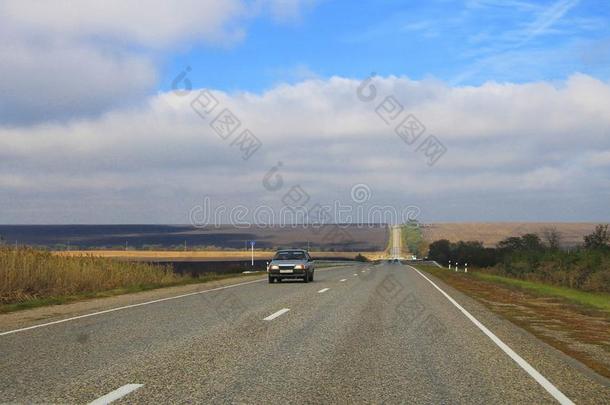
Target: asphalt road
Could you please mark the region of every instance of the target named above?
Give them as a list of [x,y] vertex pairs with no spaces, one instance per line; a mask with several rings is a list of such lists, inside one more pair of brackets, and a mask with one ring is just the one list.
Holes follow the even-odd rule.
[[394,259],[401,259],[401,243],[402,245],[401,238],[401,226],[393,226],[391,229],[391,257]]
[[[610,403],[610,388],[589,371],[512,324],[493,315],[482,306],[432,278],[428,279],[408,266],[399,264],[360,265],[317,271],[314,283],[287,282],[275,285],[260,281],[167,300],[16,332],[0,331],[0,402],[88,403],[100,399],[99,404],[118,398],[117,403],[415,403],[430,404],[477,403],[545,404],[572,401],[576,403]],[[524,365],[507,355],[503,343],[551,386],[538,382]],[[454,304],[431,281],[456,300]],[[483,332],[480,325],[494,335],[497,341]]]

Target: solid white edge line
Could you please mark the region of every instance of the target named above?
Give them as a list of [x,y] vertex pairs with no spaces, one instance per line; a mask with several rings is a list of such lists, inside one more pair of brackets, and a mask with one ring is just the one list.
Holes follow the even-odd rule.
[[58,320],[50,322],[35,325],[18,329],[0,332],[0,336],[3,336],[25,331],[39,328],[71,321],[75,320],[118,311],[166,301],[197,295],[222,290],[264,281],[267,279],[258,279],[260,280],[255,280],[226,286],[179,295],[130,305],[110,309]]
[[318,293],[323,293],[329,290],[331,288],[326,288],[319,290]]
[[289,311],[291,310],[287,308],[284,308],[264,318],[263,319],[263,320],[268,321],[270,321],[280,316]]
[[89,403],[89,405],[106,405],[111,403],[121,398],[138,389],[144,385],[141,384],[127,384]]
[[440,292],[474,324],[498,346],[503,351],[512,359],[562,405],[574,405],[574,403],[549,381],[525,360],[521,357],[479,321],[432,281],[417,269],[411,266],[408,266],[419,274]]

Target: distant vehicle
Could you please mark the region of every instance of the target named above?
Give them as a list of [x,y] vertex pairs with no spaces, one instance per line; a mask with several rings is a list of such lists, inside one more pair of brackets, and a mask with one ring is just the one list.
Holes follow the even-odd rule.
[[269,284],[276,281],[280,282],[284,279],[301,279],[306,283],[314,280],[315,263],[307,251],[300,249],[287,249],[283,250],[278,250],[272,260],[267,267]]

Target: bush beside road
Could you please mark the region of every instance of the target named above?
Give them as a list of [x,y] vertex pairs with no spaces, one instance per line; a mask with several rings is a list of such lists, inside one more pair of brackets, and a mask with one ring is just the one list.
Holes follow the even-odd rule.
[[438,240],[429,245],[429,258],[446,266],[450,261],[454,264],[459,263],[462,268],[466,262],[472,267],[479,267],[489,274],[548,284],[591,292],[601,292],[610,293],[610,236],[607,225],[599,225],[592,233],[584,236],[581,246],[566,249],[561,247],[562,235],[554,229],[547,230],[543,235],[544,240],[537,234],[527,234],[508,238],[499,242],[495,248],[487,247],[480,241],[461,241],[453,243],[448,240]]

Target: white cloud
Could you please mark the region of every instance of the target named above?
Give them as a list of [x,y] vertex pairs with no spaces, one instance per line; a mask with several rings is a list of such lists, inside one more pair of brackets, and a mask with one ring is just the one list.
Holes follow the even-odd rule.
[[321,0],[258,0],[258,6],[264,8],[268,8],[271,14],[276,20],[283,21],[292,21],[300,17],[305,9],[310,8]]
[[126,105],[145,96],[156,83],[156,69],[148,58],[124,54],[109,55],[95,47],[84,44],[72,44],[59,47],[52,45],[44,46],[15,43],[8,45],[0,43],[0,118],[0,122],[15,124],[51,120],[62,120],[76,116],[86,116],[101,111]]
[[166,52],[186,49],[198,43],[222,47],[234,44],[244,37],[246,24],[251,19],[264,14],[271,14],[278,19],[294,19],[311,1],[268,0],[260,4],[238,0],[181,0],[177,1],[153,0],[144,3],[134,0],[110,0],[101,2],[92,0],[71,1],[67,0],[41,1],[6,0],[0,3],[0,123],[13,125],[65,120],[74,117],[88,117],[141,101],[156,88],[157,80],[157,66]]
[[604,151],[596,152],[592,153],[590,157],[588,159],[588,163],[593,166],[596,167],[600,166],[601,167],[610,167],[610,150],[606,150]]
[[91,0],[82,0],[77,2],[66,0],[36,1],[8,0],[2,3],[0,12],[21,33],[30,37],[43,36],[73,40],[92,39],[108,39],[125,45],[136,44],[151,48],[164,47],[181,41],[204,40],[211,41],[226,40],[234,37],[240,30],[234,31],[233,21],[246,13],[246,7],[241,0],[184,0],[176,1],[154,0],[148,1],[144,4],[136,0],[110,0],[102,2]]
[[[208,123],[192,111],[189,102],[195,93],[183,98],[169,92],[152,97],[144,106],[113,111],[96,118],[73,120],[65,123],[0,129],[0,201],[6,209],[2,222],[28,222],[28,218],[20,208],[20,201],[27,199],[28,205],[55,202],[45,213],[50,219],[61,218],[61,206],[75,200],[87,200],[95,217],[75,216],[83,222],[119,222],[129,213],[136,222],[185,222],[188,209],[205,195],[233,204],[265,202],[277,205],[288,186],[299,184],[309,191],[315,201],[327,202],[336,198],[348,201],[351,184],[368,183],[373,191],[372,203],[393,204],[418,203],[427,206],[429,218],[437,210],[465,218],[465,210],[487,212],[495,219],[524,219],[522,212],[541,212],[548,219],[566,212],[575,217],[584,213],[570,209],[570,198],[587,199],[587,215],[596,215],[607,202],[599,197],[610,182],[610,174],[603,165],[610,146],[610,85],[584,75],[575,75],[563,83],[487,84],[474,87],[450,87],[437,81],[417,81],[394,77],[378,78],[375,83],[379,95],[375,102],[363,103],[355,94],[360,81],[338,77],[279,86],[262,94],[213,92],[216,98],[239,117],[240,121],[263,141],[263,148],[248,161],[242,161],[239,150],[213,132]],[[424,155],[402,142],[374,111],[386,95],[394,95],[405,107],[405,111],[415,114],[448,148],[447,154],[433,167],[428,167]],[[267,170],[281,160],[286,189],[275,193],[264,190],[261,181]],[[494,211],[489,203],[505,201],[507,197],[518,202]],[[540,211],[540,199],[548,198],[546,210]]]

